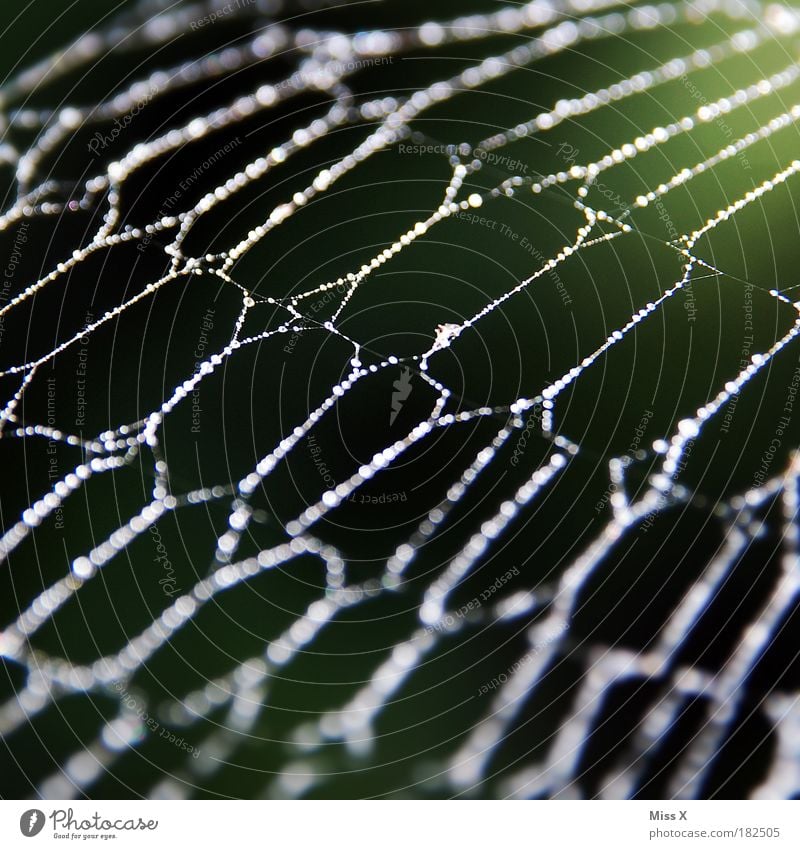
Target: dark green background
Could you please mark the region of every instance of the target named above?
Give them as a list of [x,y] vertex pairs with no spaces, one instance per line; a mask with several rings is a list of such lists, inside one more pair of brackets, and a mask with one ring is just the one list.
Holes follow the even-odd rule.
[[[696,281],[692,288],[694,323],[681,293],[585,373],[557,405],[558,427],[583,449],[545,501],[526,510],[511,534],[459,589],[453,606],[473,598],[514,565],[522,572],[513,590],[552,581],[602,526],[608,510],[594,510],[608,486],[607,460],[626,451],[645,411],[653,411],[643,445],[669,433],[739,371],[746,280],[753,282],[754,351],[764,350],[789,328],[794,313],[767,295],[768,288],[798,285],[796,186],[790,181],[706,238],[696,252],[727,274]],[[491,771],[538,760],[579,679],[587,644],[645,646],[710,557],[726,528],[711,518],[715,503],[749,487],[769,443],[800,352],[790,347],[741,395],[728,433],[711,420],[698,440],[681,481],[697,493],[692,506],[631,537],[604,563],[569,634],[571,654],[524,709],[518,729],[496,754]],[[498,406],[535,394],[599,346],[609,333],[678,278],[681,264],[658,217],[648,211],[633,218],[639,233],[579,253],[557,271],[572,303],[565,305],[550,275],[504,304],[432,361],[431,372],[454,391],[453,407]],[[363,361],[424,352],[440,322],[462,321],[541,265],[518,244],[524,235],[545,257],[572,240],[582,219],[562,189],[537,197],[522,191],[482,207],[493,228],[450,220],[382,267],[354,297],[339,326],[364,345]],[[355,608],[325,632],[273,687],[256,732],[237,752],[236,761],[196,793],[253,797],[286,759],[285,739],[298,724],[344,702],[414,625],[416,607],[431,578],[548,454],[549,444],[535,437],[517,469],[506,450],[458,509],[449,530],[416,562],[405,590]],[[289,355],[285,335],[242,351],[203,385],[201,434],[192,434],[188,404],[168,417],[163,440],[175,491],[237,481],[323,398],[348,369],[350,349],[318,329],[304,332]],[[357,268],[438,204],[451,171],[444,156],[409,156],[395,148],[374,156],[266,238],[235,269],[236,280],[256,293],[284,298]],[[371,758],[359,764],[333,746],[326,761],[339,775],[322,785],[322,796],[440,795],[441,786],[411,786],[476,720],[487,705],[469,696],[525,652],[524,623],[517,622],[447,640],[378,722],[380,739]],[[178,282],[91,337],[87,434],[142,418],[191,372],[203,314],[214,308],[213,345],[226,343],[241,297],[206,277]],[[741,26],[715,17],[702,25],[601,40],[543,61],[431,109],[413,126],[432,143],[475,143],[552,105],[718,40]],[[310,559],[261,576],[201,613],[134,680],[156,705],[166,692],[180,695],[256,653],[321,593],[323,570]],[[507,418],[497,417],[443,432],[364,488],[366,494],[404,493],[402,504],[347,504],[318,530],[345,552],[352,581],[381,573],[384,561]],[[118,648],[155,618],[165,604],[149,537],[134,543],[34,638],[38,647],[81,663]],[[83,552],[142,506],[152,485],[152,458],[145,453],[140,464],[97,480],[65,507],[64,531],[44,527],[13,555],[0,576],[4,623]],[[164,255],[156,241],[143,253],[126,246],[89,260],[5,324],[0,364],[42,353],[163,271]],[[122,192],[127,224],[147,222],[187,175],[234,136],[242,140],[214,172],[224,178],[321,112],[323,99],[309,97],[210,137],[139,173]],[[560,170],[559,145],[573,145],[583,163],[698,106],[678,81],[502,150],[532,173]],[[334,479],[341,480],[423,417],[436,399],[419,378],[393,427],[388,422],[397,368],[353,389],[314,432]],[[25,796],[114,711],[111,698],[67,698],[8,741],[0,771],[2,796]],[[328,164],[357,146],[367,127],[340,129],[207,218],[187,242],[196,255],[228,247]],[[247,32],[250,24],[226,20],[148,54],[141,50],[109,55],[88,74],[68,74],[33,95],[36,106],[96,102],[129,77],[200,54]],[[746,151],[750,169],[733,160],[667,196],[666,206],[680,232],[688,231],[790,162],[800,148],[794,128]],[[749,553],[692,642],[709,650],[700,665],[713,669],[722,662],[771,585],[776,537],[769,535]],[[143,113],[104,154],[109,161],[132,145],[292,70],[290,57],[166,96]],[[97,21],[106,3],[75,3],[51,26],[63,3],[35,2],[0,37],[3,75],[40,58]],[[408,94],[520,39],[505,36],[406,56],[354,76],[355,93]],[[282,526],[323,490],[309,451],[302,444],[253,499],[261,518],[242,555],[283,540]],[[712,124],[602,177],[610,189],[629,199],[728,144],[725,129]],[[183,589],[205,574],[228,511],[225,502],[182,512],[158,526]],[[311,26],[355,30],[401,26],[492,7],[483,3],[354,4],[308,18]],[[1,513],[6,528],[47,485],[46,443],[0,441]],[[98,216],[32,220],[15,286],[38,276],[87,238]],[[706,794],[741,795],[762,771],[772,744],[758,715],[729,742]],[[179,750],[150,738],[91,791],[100,798],[142,794],[182,760]],[[708,101],[785,67],[797,46],[787,39],[691,76]],[[587,751],[584,793],[592,792],[609,751],[648,707],[647,697],[616,690],[606,707],[607,723]],[[748,705],[776,685],[796,686],[790,628],[761,666]],[[737,137],[788,107],[800,92],[798,84],[725,118]],[[91,159],[81,136],[47,164],[66,188],[80,179]],[[74,430],[73,353],[55,363],[59,424]],[[44,380],[26,395],[25,421],[46,419]],[[278,325],[284,316],[259,306],[246,321],[247,333]],[[798,437],[794,420],[769,473],[780,473]],[[475,178],[474,190],[488,189],[509,173],[486,167]],[[651,454],[630,473],[633,488],[647,478]],[[20,671],[9,665],[5,696],[20,684]],[[58,451],[63,469],[79,462],[75,451]],[[656,797],[663,791],[663,774],[641,792]],[[184,735],[200,742],[211,726],[198,726]],[[1,250],[11,252],[14,234],[5,233]],[[477,792],[494,796],[496,779]]]

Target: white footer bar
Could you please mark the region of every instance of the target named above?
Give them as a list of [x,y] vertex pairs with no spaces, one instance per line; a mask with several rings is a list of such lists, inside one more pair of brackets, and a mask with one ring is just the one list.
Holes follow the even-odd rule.
[[177,802],[151,801],[76,801],[70,802],[0,801],[0,847],[79,844],[185,849],[192,847],[295,849],[427,849],[441,846],[450,849],[536,849],[543,847],[637,849],[644,847],[775,847],[800,847],[800,803],[763,801],[662,802],[566,801],[514,802],[490,801],[199,801]]

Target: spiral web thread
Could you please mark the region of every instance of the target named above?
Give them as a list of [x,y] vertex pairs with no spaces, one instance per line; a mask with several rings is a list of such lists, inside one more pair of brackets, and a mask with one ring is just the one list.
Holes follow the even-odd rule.
[[[606,353],[692,282],[720,272],[694,251],[707,235],[784,183],[798,183],[799,160],[792,161],[714,216],[665,243],[680,261],[680,276],[559,379],[501,407],[454,410],[452,392],[436,378],[436,356],[502,304],[581,253],[636,232],[637,214],[722,163],[796,125],[800,104],[778,110],[771,119],[612,213],[593,189],[600,175],[760,100],[770,102],[800,79],[798,62],[701,107],[689,100],[685,117],[652,129],[597,160],[544,176],[509,177],[489,191],[463,196],[476,157],[628,99],[656,95],[660,85],[799,31],[800,19],[790,8],[710,0],[633,8],[605,0],[536,0],[526,5],[393,32],[310,33],[276,22],[242,45],[150,75],[93,108],[66,107],[50,112],[14,106],[52,80],[49,60],[14,77],[0,91],[7,130],[1,159],[15,171],[18,196],[0,216],[0,231],[30,219],[104,206],[103,222],[90,241],[1,306],[4,322],[45,287],[55,287],[90,255],[158,236],[171,263],[167,272],[40,358],[11,365],[0,376],[18,380],[16,393],[0,402],[0,435],[9,440],[53,440],[81,448],[85,459],[32,503],[0,539],[0,562],[22,546],[95,476],[115,473],[150,452],[155,480],[151,502],[72,563],[71,572],[46,589],[0,632],[0,653],[27,673],[24,687],[0,708],[0,731],[7,740],[43,711],[72,693],[101,693],[119,698],[119,714],[36,789],[44,798],[89,795],[102,774],[142,739],[139,715],[121,695],[137,671],[208,603],[232,587],[304,555],[316,556],[327,570],[327,589],[288,630],[253,657],[203,688],[157,708],[188,728],[213,710],[225,714],[192,759],[145,791],[152,797],[184,797],[231,759],[267,708],[271,675],[279,674],[340,613],[382,593],[397,592],[418,552],[447,525],[449,515],[501,449],[513,445],[532,410],[539,410],[541,435],[553,445],[547,458],[429,583],[416,624],[346,704],[298,730],[297,747],[288,747],[284,773],[264,783],[264,795],[300,795],[326,782],[315,759],[324,741],[342,740],[357,753],[384,707],[445,638],[466,627],[467,620],[449,615],[452,593],[516,521],[562,474],[581,447],[556,431],[560,396]],[[738,710],[747,677],[798,600],[798,500],[799,454],[783,472],[716,508],[726,541],[678,604],[658,640],[644,653],[597,645],[583,660],[586,671],[572,705],[540,761],[518,765],[494,791],[505,796],[566,796],[576,794],[582,753],[607,694],[622,682],[657,680],[661,690],[601,784],[601,795],[618,798],[634,794],[656,746],[692,697],[703,697],[705,722],[678,759],[668,786],[672,797],[700,795],[712,760]],[[231,277],[237,261],[306,204],[373,155],[412,137],[411,123],[434,105],[585,42],[670,25],[701,25],[711,12],[737,23],[734,36],[544,111],[512,130],[490,136],[453,164],[439,207],[349,274],[284,300],[250,293]],[[353,295],[379,269],[448,218],[522,192],[546,193],[556,186],[571,191],[584,221],[572,241],[464,323],[442,327],[424,354],[362,366],[359,341],[345,337],[337,325]],[[145,418],[86,439],[54,428],[18,420],[20,399],[55,357],[175,281],[204,273],[240,290],[241,309],[226,346],[208,357]],[[333,292],[338,305],[323,329],[352,345],[350,374],[236,485],[177,492],[159,448],[163,422],[205,379],[244,349],[289,331],[310,332],[304,304],[324,292]],[[516,594],[477,611],[468,622],[493,623],[540,614],[529,629],[527,658],[486,701],[483,717],[437,769],[448,793],[466,792],[491,775],[491,758],[549,669],[571,650],[565,635],[580,592],[621,539],[648,518],[690,501],[693,495],[676,480],[694,439],[772,360],[798,344],[800,307],[786,292],[769,292],[794,323],[769,349],[756,353],[714,396],[652,446],[660,466],[632,500],[625,495],[627,457],[611,459],[608,474],[616,486],[607,523],[557,580],[533,593]],[[229,505],[228,526],[217,540],[212,570],[116,652],[81,667],[31,648],[31,637],[134,540],[171,513],[211,501]],[[241,560],[236,552],[253,519],[250,497],[353,386],[406,364],[435,390],[438,399],[428,416],[285,525],[286,542]],[[498,415],[505,421],[411,536],[386,562],[382,580],[349,581],[345,555],[313,535],[315,525],[363,485],[437,432]],[[238,173],[224,174],[197,204],[141,227],[121,226],[120,191],[139,169],[211,134],[220,134],[305,92],[322,92],[331,98],[326,112]],[[123,116],[145,99],[156,104],[165,93],[291,51],[301,59],[284,84],[262,86],[228,105],[137,146],[86,181],[82,199],[62,203],[56,182],[41,177],[42,162],[75,132]],[[696,622],[759,533],[759,508],[776,498],[782,506],[782,567],[773,589],[720,673],[671,664]],[[365,125],[363,140],[353,152],[319,173],[307,188],[272,209],[264,221],[220,254],[195,257],[182,250],[194,225],[211,211],[235,202],[236,192],[288,167],[293,155],[341,127]],[[346,80],[358,64],[460,41],[485,40],[497,32],[526,34],[525,42],[404,99],[384,97],[356,102]],[[129,46],[157,45],[216,7],[199,5],[160,10],[150,3],[73,43],[60,57],[61,69],[82,68],[119,44],[122,26]],[[800,693],[774,693],[760,707],[775,730],[776,748],[767,776],[753,793],[768,798],[792,796],[800,787]],[[245,318],[265,303],[284,311],[282,326],[244,337]],[[33,146],[18,151],[12,142],[17,128],[36,129]],[[255,12],[243,3],[237,14]]]

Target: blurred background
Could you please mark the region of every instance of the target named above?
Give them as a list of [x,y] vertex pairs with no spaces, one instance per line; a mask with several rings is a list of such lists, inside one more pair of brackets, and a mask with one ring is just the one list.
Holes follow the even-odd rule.
[[[547,605],[500,622],[485,609],[454,632],[436,631],[435,644],[379,713],[367,740],[303,746],[304,735],[355,695],[419,624],[418,610],[428,586],[555,449],[535,419],[523,449],[513,434],[432,540],[422,545],[401,584],[344,610],[285,666],[272,672],[255,720],[219,758],[210,740],[231,725],[227,704],[208,703],[190,724],[174,705],[262,651],[327,591],[320,559],[304,555],[231,588],[202,610],[125,682],[125,690],[184,745],[145,728],[96,775],[64,769],[118,712],[119,696],[103,687],[63,695],[3,736],[0,795],[30,797],[49,787],[97,798],[173,795],[246,797],[297,795],[332,797],[506,795],[509,777],[545,761],[599,651],[650,649],[684,593],[703,576],[736,526],[737,496],[784,472],[798,443],[798,422],[786,408],[800,360],[795,341],[703,428],[679,477],[685,501],[626,533],[587,582],[553,665],[517,705],[518,714],[492,750],[483,776],[465,789],[448,782],[447,764],[490,708],[481,690],[530,652],[529,632]],[[262,239],[234,267],[230,276],[257,299],[240,332],[243,337],[278,328],[287,315],[274,301],[295,297],[357,270],[439,206],[454,169],[447,146],[474,145],[568,101],[773,22],[760,47],[743,38],[730,57],[505,146],[467,177],[458,199],[475,192],[487,198],[474,217],[445,220],[372,273],[343,308],[336,327],[360,346],[364,365],[401,358],[348,391],[252,495],[254,517],[237,555],[244,558],[286,540],[285,524],[429,415],[437,394],[419,375],[419,359],[434,343],[437,324],[461,324],[538,270],[583,227],[575,180],[535,195],[530,180],[602,159],[609,151],[793,65],[799,44],[794,25],[756,5],[721,4],[707,14],[662,13],[671,23],[600,35],[440,101],[410,123],[411,136],[366,159]],[[464,18],[512,6],[476,0],[421,2],[163,4],[35,1],[1,14],[4,211],[18,198],[17,155],[36,144],[66,106],[91,110],[156,72],[208,60],[122,121],[85,121],[41,155],[33,184],[51,180],[43,208],[0,231],[5,302],[89,243],[108,207],[101,192],[81,204],[86,184],[133,148],[289,76],[330,33],[412,33],[425,21]],[[555,430],[580,448],[547,493],[527,506],[458,585],[449,602],[454,612],[493,589],[491,601],[554,586],[611,519],[609,459],[631,453],[626,485],[631,498],[642,493],[660,460],[650,447],[740,373],[742,357],[765,351],[797,321],[796,311],[769,293],[797,288],[797,188],[791,178],[710,232],[694,249],[710,266],[581,373],[555,405]],[[667,194],[662,208],[632,211],[625,237],[587,247],[501,304],[430,359],[429,375],[451,389],[450,412],[491,407],[494,413],[437,431],[317,523],[314,534],[342,552],[348,582],[384,581],[386,564],[508,419],[511,402],[540,394],[681,277],[683,257],[669,244],[789,165],[800,147],[794,123]],[[242,306],[242,289],[206,273],[173,280],[41,366],[16,412],[18,425],[45,424],[88,438],[146,418],[208,357],[228,343]],[[164,419],[160,448],[174,494],[215,486],[231,488],[298,426],[351,370],[352,345],[325,328],[342,295],[333,291],[297,302],[308,323],[241,349]],[[194,584],[208,574],[231,507],[227,493],[169,515],[123,549],[30,639],[35,651],[81,665],[120,650]],[[146,163],[121,185],[119,232],[183,210],[331,108],[332,93],[315,89],[238,120]],[[91,254],[2,318],[0,370],[41,357],[166,273],[169,236],[162,232]],[[6,628],[43,590],[150,501],[156,456],[145,449],[127,467],[94,477],[9,555],[0,573],[0,623]],[[765,781],[778,744],[764,698],[798,689],[796,607],[790,606],[768,651],[750,669],[695,794],[741,798]],[[746,521],[758,525],[672,664],[718,675],[780,578],[785,505],[767,498]],[[602,174],[586,201],[611,213],[790,109],[800,99],[800,82],[792,82]],[[228,250],[286,201],[363,142],[378,122],[368,117],[332,131],[198,220],[182,249],[196,258]],[[352,103],[407,96],[540,35],[536,27],[405,48],[348,75]],[[633,675],[598,691],[565,794],[601,794],[639,721],[654,715],[674,668],[649,678]],[[1,531],[81,461],[81,448],[41,438],[0,438]],[[644,798],[670,797],[680,753],[709,722],[709,697],[683,696],[678,717],[648,752],[634,793]],[[264,60],[246,59],[247,45],[277,22],[290,34],[288,46]],[[35,665],[5,659],[2,700],[13,705]],[[58,52],[84,33],[99,33],[97,59],[74,66]],[[524,183],[512,196],[488,197],[491,189],[514,176]],[[3,405],[18,390],[20,375],[3,373]],[[594,9],[564,6],[565,21]],[[629,12],[622,3],[596,13]]]

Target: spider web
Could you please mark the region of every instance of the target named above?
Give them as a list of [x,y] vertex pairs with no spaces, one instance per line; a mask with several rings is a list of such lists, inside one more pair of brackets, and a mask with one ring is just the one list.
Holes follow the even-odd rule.
[[[763,275],[732,270],[710,241],[797,184],[800,161],[779,151],[800,117],[797,13],[785,6],[717,1],[634,6],[605,1],[535,2],[397,29],[317,30],[303,18],[281,22],[262,4],[165,6],[148,1],[84,35],[59,54],[13,76],[2,87],[5,134],[2,155],[14,187],[0,220],[12,257],[36,222],[90,221],[78,247],[51,260],[41,273],[3,293],[3,329],[21,325],[41,298],[68,285],[93,262],[129,264],[140,246],[167,263],[144,282],[132,276],[117,304],[91,311],[76,329],[49,314],[51,347],[2,361],[1,442],[78,459],[54,476],[26,474],[27,507],[1,530],[0,557],[12,583],[16,613],[0,633],[0,649],[14,690],[0,707],[0,733],[35,795],[52,798],[103,795],[102,780],[119,770],[127,792],[158,799],[226,793],[231,763],[256,773],[255,796],[340,794],[342,777],[381,761],[385,715],[417,693],[415,680],[433,660],[500,632],[509,663],[463,661],[469,696],[453,683],[453,699],[472,702],[468,727],[400,762],[389,794],[628,798],[655,786],[669,798],[697,798],[719,790],[720,753],[769,741],[768,762],[748,787],[753,797],[790,798],[800,790],[800,692],[785,671],[798,592],[798,455],[788,419],[758,479],[712,499],[703,493],[704,436],[797,350],[800,317],[791,286],[760,285]],[[720,283],[775,315],[775,337],[721,368],[718,381],[692,409],[678,405],[629,450],[598,452],[572,423],[574,391],[681,298],[686,312],[703,288]],[[452,387],[446,359],[514,303],[635,240],[653,246],[671,276],[601,340],[587,343],[568,368],[497,402],[471,403],[469,386]],[[530,273],[497,292],[487,286],[478,309],[433,326],[415,352],[387,349],[348,331],[347,317],[365,296],[393,301],[379,275],[450,227],[472,229],[496,207],[524,198],[578,217],[573,232],[550,252],[529,255]],[[236,304],[232,314],[206,322],[226,339],[207,343],[147,414],[88,436],[48,415],[28,416],[28,399],[47,388],[48,369],[90,347],[110,328],[123,328],[117,343],[134,359],[143,342],[124,322],[183,283],[196,288],[209,281]],[[429,146],[447,171],[438,202],[342,273],[267,295],[245,261],[339,185],[400,145]],[[286,413],[266,389],[257,416],[279,420],[281,436],[249,468],[230,463],[221,480],[182,485],[192,475],[166,449],[168,423],[209,399],[213,381],[254,350],[274,359],[289,340],[340,359],[341,376],[320,395],[310,381],[306,414]],[[551,59],[613,38],[635,43],[657,30],[680,32],[685,52],[546,107],[519,124],[471,143],[431,135],[427,114]],[[694,514],[715,542],[689,559],[690,578],[676,578],[657,550],[650,558],[671,606],[643,646],[581,629],[581,612],[643,529],[667,536]],[[281,607],[279,578],[301,568],[310,598],[257,651],[211,674],[191,686],[158,678],[171,645],[238,588],[255,583]],[[205,510],[214,541],[188,587],[166,577],[145,627],[125,626],[122,643],[108,649],[92,637],[90,591],[127,565],[142,576],[153,555],[130,554],[145,540],[160,545],[172,519]],[[425,508],[371,570],[329,524],[398,468],[449,436],[456,435]],[[256,20],[252,33],[192,60],[140,74],[93,106],[31,106],[49,87],[105,57],[142,49],[153,54],[199,20],[215,26]],[[361,658],[349,693],[294,706],[288,719],[273,712],[273,690],[339,625],[355,654],[360,620],[396,598],[408,613],[391,639]],[[506,546],[541,527],[538,509],[569,511],[558,488],[587,459],[604,469],[606,509],[580,533],[561,528],[576,543],[544,571],[520,566]],[[539,138],[557,145],[556,127],[591,127],[591,119],[658,102],[668,89],[683,111],[592,156],[562,144],[556,171],[511,173]],[[358,84],[397,57],[484,44],[494,52],[408,95],[359,93]],[[345,466],[323,458],[324,428],[353,397],[381,400],[391,433],[370,457]],[[71,508],[88,513],[92,486],[138,472],[151,491],[135,508],[121,495],[114,527],[69,540],[66,570],[50,533]],[[258,65],[272,79],[208,112],[140,137],[131,117]],[[129,208],[144,172],[195,146],[214,151],[145,224]],[[761,592],[743,617],[727,619],[731,647],[720,659],[694,652],[705,621],[754,558]],[[289,108],[290,126],[282,142],[236,168],[229,164],[248,120]],[[708,214],[718,172],[747,163],[767,147],[784,161]],[[701,73],[762,51],[785,60],[764,76],[747,63],[744,78],[716,97],[701,95]],[[268,506],[292,461],[310,451],[314,464],[301,508],[277,521]],[[75,188],[54,174],[53,158],[77,136],[102,152]],[[68,623],[61,653],[38,639],[71,609],[82,611],[91,659],[73,659]],[[64,754],[41,721],[77,702],[87,737]],[[166,728],[177,759],[132,778],[127,764],[158,759],[147,749]],[[262,185],[271,205],[256,204],[260,221],[240,232],[231,210]],[[355,137],[358,145],[310,170],[308,156],[326,141]],[[790,382],[765,404],[772,419],[791,414],[797,382]],[[28,763],[23,741],[32,728],[51,758]],[[213,218],[217,245],[197,250],[195,236]],[[631,166],[649,177],[649,162],[662,176],[631,191]],[[108,142],[111,126],[123,127],[124,154]],[[112,594],[106,604],[124,621],[126,600]],[[694,32],[714,36],[703,49],[690,46]],[[322,581],[307,580],[309,562],[321,567]],[[500,578],[484,567],[504,556]],[[257,754],[269,743],[269,766],[261,767]],[[778,650],[780,673],[765,661]],[[668,206],[677,195],[694,206]]]

